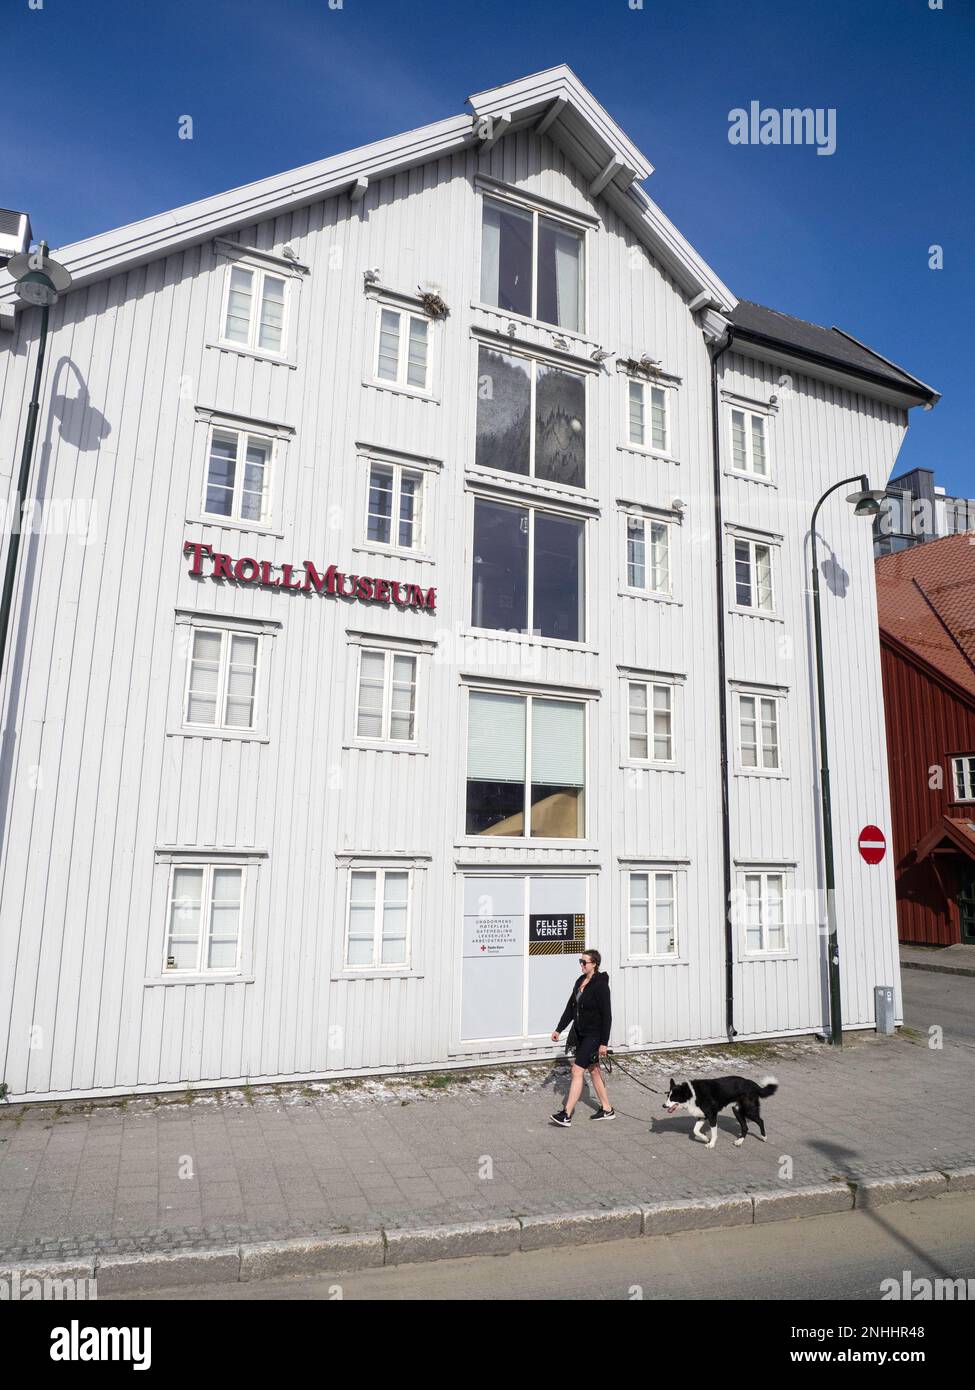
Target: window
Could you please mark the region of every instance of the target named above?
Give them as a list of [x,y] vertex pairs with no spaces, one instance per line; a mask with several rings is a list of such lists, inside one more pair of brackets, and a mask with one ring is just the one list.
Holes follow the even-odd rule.
[[666,684],[652,684],[631,680],[628,684],[628,722],[629,758],[642,761],[670,762],[674,761],[673,686]]
[[628,385],[628,441],[635,447],[665,451],[669,450],[668,408],[667,393],[665,389],[637,380],[629,380]]
[[356,738],[389,742],[413,742],[415,737],[417,657],[389,650],[364,649],[360,651],[356,728]]
[[769,476],[766,437],[766,419],[764,415],[733,408],[731,413],[732,447],[732,465],[734,471],[761,477]]
[[584,328],[584,233],[563,221],[505,202],[485,197],[483,207],[481,261],[481,299],[482,303],[580,333]]
[[421,315],[380,306],[377,342],[375,373],[377,380],[390,382],[425,392],[429,390],[429,321]]
[[351,870],[350,876],[345,964],[349,967],[377,967],[385,965],[401,966],[407,964],[407,956],[411,879],[411,871],[385,868],[373,870]]
[[270,482],[273,441],[265,436],[219,428],[211,430],[203,511],[205,515],[217,516],[264,525],[270,521]]
[[736,606],[769,612],[773,610],[772,566],[772,550],[770,545],[748,539],[734,539],[735,578]]
[[222,629],[195,627],[192,631],[192,644],[188,668],[184,714],[184,724],[227,729],[252,730],[255,726],[256,694],[260,647],[259,636]]
[[554,513],[475,499],[472,595],[472,626],[509,631],[576,642],[584,639],[584,522]]
[[239,866],[216,864],[173,864],[170,880],[165,970],[198,974],[236,971],[238,965],[244,869]]
[[480,346],[479,351],[475,461],[478,465],[574,487],[585,487],[585,447],[586,382],[581,374]]
[[739,750],[741,767],[776,771],[780,767],[778,716],[778,700],[774,697],[740,694],[739,699]]
[[675,874],[671,872],[646,872],[629,873],[629,957],[651,957],[674,956],[677,951],[677,926]]
[[966,801],[975,800],[975,753],[952,758],[955,801]]
[[369,542],[413,550],[418,549],[421,542],[421,508],[423,485],[422,474],[399,466],[374,463],[370,467],[366,534]]
[[633,515],[627,516],[626,546],[627,588],[645,592],[670,595],[671,589],[669,525],[661,521],[649,521]]
[[286,278],[256,267],[251,267],[232,262],[229,266],[223,330],[224,341],[275,354],[282,354],[284,350],[285,321],[288,289]]
[[558,838],[581,838],[584,834],[585,705],[577,701],[472,691],[469,703],[466,833],[470,835]]
[[780,873],[757,872],[744,874],[744,904],[746,939],[746,951],[750,954],[786,950],[786,936],[784,906],[784,876]]

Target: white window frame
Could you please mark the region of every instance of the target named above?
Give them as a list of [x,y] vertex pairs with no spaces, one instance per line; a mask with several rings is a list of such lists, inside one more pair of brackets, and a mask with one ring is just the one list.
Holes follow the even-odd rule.
[[[272,523],[273,509],[273,489],[276,477],[278,440],[275,435],[259,429],[248,429],[216,421],[209,424],[207,431],[201,511],[201,517],[222,524],[232,523],[243,528],[267,530]],[[230,515],[209,512],[207,508],[210,462],[214,437],[217,433],[236,436],[237,442],[234,491]],[[252,438],[270,446],[265,474],[265,484],[262,501],[262,512],[259,518],[244,518],[241,513],[244,474],[248,442]]]
[[[671,962],[680,960],[682,920],[681,903],[681,879],[677,868],[668,866],[643,866],[636,864],[626,869],[623,875],[625,892],[625,919],[626,941],[622,959],[632,963]],[[673,950],[659,953],[656,948],[656,937],[658,928],[654,909],[654,920],[650,922],[650,906],[656,907],[656,882],[657,878],[669,878],[671,882],[673,913]],[[633,932],[644,928],[634,928],[632,920],[632,882],[634,878],[647,878],[648,939],[651,949],[646,953],[633,951],[632,943]]]
[[[744,404],[733,403],[729,404],[728,429],[730,471],[737,476],[757,479],[763,482],[770,482],[772,473],[770,442],[769,413]],[[737,413],[744,417],[745,451],[745,464],[744,468],[736,466],[734,444],[734,417]],[[752,429],[754,420],[760,420],[764,447],[765,472],[758,472],[755,466]]]
[[[367,468],[364,535],[363,544],[367,547],[408,555],[412,555],[423,551],[426,506],[427,474],[425,470],[389,460],[366,457]],[[388,542],[369,537],[369,525],[372,514],[370,510],[372,474],[375,469],[393,472],[393,486],[392,511],[390,519],[391,538]],[[418,482],[416,514],[413,524],[414,543],[410,546],[403,546],[399,541],[403,474],[407,474]]]
[[[375,339],[372,357],[372,379],[374,384],[380,387],[392,388],[419,395],[428,396],[432,395],[434,321],[429,315],[418,309],[405,307],[380,299],[376,300]],[[397,357],[397,371],[395,379],[379,376],[379,362],[383,312],[395,314],[399,317]],[[427,325],[426,346],[425,381],[421,387],[408,381],[410,324],[415,319]]]
[[[791,875],[785,868],[773,867],[765,868],[749,867],[740,870],[739,877],[742,908],[741,923],[743,955],[750,959],[765,957],[779,958],[790,954],[790,941],[787,905],[790,889]],[[768,882],[769,878],[777,878],[781,881],[782,923],[782,946],[771,947],[768,943],[769,924],[767,920]],[[760,881],[761,948],[750,949],[748,943],[749,927],[747,907],[747,880],[757,877]]]
[[[413,919],[415,878],[413,865],[389,863],[376,865],[362,864],[351,865],[347,870],[345,924],[341,970],[343,975],[362,973],[373,974],[380,972],[384,974],[410,973],[413,944]],[[405,874],[407,879],[406,932],[404,948],[404,960],[400,962],[385,962],[381,961],[382,945],[382,908],[385,903],[385,879],[387,873]],[[358,874],[371,874],[375,876],[375,892],[373,904],[373,960],[369,963],[350,963],[349,956],[353,877]]]
[[[469,527],[470,546],[469,555],[473,560],[474,531],[476,520],[476,504],[479,500],[529,513],[527,592],[526,628],[523,632],[491,627],[483,628],[475,625],[473,609],[473,565],[469,565],[470,582],[469,593],[470,631],[478,633],[496,633],[506,639],[515,638],[546,643],[556,643],[574,648],[586,645],[590,628],[589,595],[589,551],[592,534],[589,524],[591,518],[588,513],[575,512],[535,503],[533,499],[517,500],[473,491]],[[582,523],[583,552],[581,570],[582,584],[581,607],[581,636],[575,640],[545,636],[534,630],[535,605],[534,582],[535,550],[535,515],[540,512]]]
[[[770,538],[748,536],[730,532],[731,547],[732,607],[739,612],[773,617],[776,613],[776,543]],[[750,586],[753,599],[752,604],[742,604],[738,598],[737,553],[738,544],[748,545]],[[756,547],[767,549],[769,556],[769,606],[761,606],[757,601],[759,592]]]
[[[364,642],[358,648],[354,693],[355,701],[353,716],[353,735],[356,745],[389,747],[397,749],[415,749],[418,744],[420,683],[420,653],[399,648]],[[359,733],[359,722],[363,658],[366,654],[384,656],[382,719],[382,731],[379,737],[371,737]],[[414,662],[413,692],[413,736],[409,739],[393,738],[391,731],[393,671],[396,657],[404,657]]]
[[[265,659],[264,634],[259,631],[200,620],[188,623],[184,629],[188,634],[181,711],[181,722],[183,729],[198,732],[237,734],[243,737],[259,734],[261,726],[262,674]],[[218,678],[217,705],[220,718],[212,724],[191,722],[189,718],[189,701],[196,633],[213,633],[221,638],[220,664]],[[230,666],[229,655],[234,637],[252,638],[257,644],[254,686],[252,701],[252,723],[247,726],[228,724],[226,720]]]
[[[292,276],[282,269],[258,264],[245,258],[228,257],[226,267],[219,327],[219,344],[234,349],[241,349],[276,360],[287,359],[291,324],[291,314]],[[253,276],[251,313],[248,325],[248,337],[245,343],[227,337],[227,322],[233,272],[235,268],[249,273]],[[264,282],[267,277],[282,281],[284,286],[281,338],[281,345],[278,350],[259,345],[260,309],[264,296]]]
[[[625,731],[625,762],[636,765],[671,768],[677,765],[677,723],[676,698],[677,682],[636,675],[626,675],[624,679],[626,696],[625,703],[626,716]],[[647,731],[647,757],[640,757],[632,752],[631,743],[633,736],[631,717],[633,710],[631,690],[632,686],[641,686],[646,692]],[[670,758],[658,758],[655,754],[655,735],[653,730],[654,696],[657,690],[666,691],[668,699]]]
[[[746,774],[773,776],[784,775],[784,750],[782,708],[785,699],[780,692],[755,687],[735,689],[735,729],[737,770]],[[746,763],[744,759],[743,720],[743,703],[747,699],[755,702],[756,761],[754,765]],[[764,742],[762,736],[764,721],[761,708],[762,701],[769,701],[774,706],[777,763],[766,764]]]
[[[566,488],[567,494],[581,493],[586,490],[589,478],[589,427],[590,399],[589,382],[591,374],[571,366],[534,356],[524,352],[513,352],[504,344],[478,341],[475,412],[474,465],[491,476],[527,480],[544,487]],[[482,348],[502,356],[517,358],[529,363],[529,470],[527,474],[491,467],[477,461],[477,405],[482,377],[480,366],[480,353]],[[583,483],[579,486],[536,477],[537,391],[537,371],[540,366],[547,369],[554,369],[568,376],[576,376],[582,380],[584,391],[583,446]]]
[[955,802],[966,802],[975,801],[975,753],[952,755],[952,777]]
[[[672,555],[673,523],[665,518],[647,515],[636,511],[625,511],[623,515],[624,587],[627,592],[644,596],[672,598],[673,594],[673,560]],[[644,529],[644,572],[647,582],[643,587],[632,584],[630,576],[629,549],[631,523],[640,523]],[[666,542],[666,573],[664,587],[657,588],[653,584],[653,527],[662,528]]]
[[[669,458],[673,457],[671,413],[671,389],[661,383],[634,377],[623,377],[626,384],[625,397],[625,436],[628,448],[651,455]],[[653,443],[653,392],[658,392],[662,398],[664,417],[664,444],[659,446]],[[641,394],[642,439],[633,439],[630,411],[630,400],[632,387],[639,387]]]
[[[468,694],[464,736],[464,759],[461,795],[460,823],[464,843],[481,847],[489,843],[496,845],[579,847],[589,842],[592,822],[590,801],[591,773],[590,761],[591,743],[590,720],[590,700],[580,697],[577,691],[562,692],[555,690],[536,691],[520,688],[495,687],[472,684],[467,687]],[[519,836],[493,836],[477,835],[467,830],[467,796],[470,729],[470,696],[477,693],[502,694],[520,698],[526,703],[525,720],[525,772],[522,803],[525,832]],[[583,706],[583,824],[579,835],[571,837],[544,837],[531,835],[531,804],[533,737],[533,707],[535,699],[577,704]]]
[[[234,859],[206,861],[187,858],[174,858],[169,867],[165,915],[162,975],[168,978],[193,977],[227,978],[240,976],[248,889],[247,876],[252,864],[246,860]],[[182,869],[195,869],[203,871],[197,962],[194,967],[181,969],[169,965],[173,903],[173,891],[176,873]],[[206,961],[211,936],[213,895],[212,890],[214,870],[238,870],[241,876],[235,963],[233,967],[209,968]]]
[[[543,207],[533,203],[510,197],[502,190],[484,187],[481,191],[481,206],[478,236],[477,291],[479,304],[495,313],[531,322],[556,334],[567,333],[582,337],[586,335],[589,320],[588,305],[589,281],[589,226],[573,218],[570,211]],[[508,206],[532,217],[531,278],[531,312],[527,315],[479,300],[482,280],[484,205],[489,201]],[[581,322],[576,329],[538,319],[538,217],[563,225],[579,235],[581,240],[581,281],[580,294]]]

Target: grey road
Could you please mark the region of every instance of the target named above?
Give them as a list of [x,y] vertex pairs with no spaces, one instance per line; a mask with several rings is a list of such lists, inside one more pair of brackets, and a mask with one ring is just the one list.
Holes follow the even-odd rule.
[[906,1025],[926,1035],[933,1025],[943,1029],[945,1043],[953,1042],[975,1050],[975,977],[959,976],[905,968],[902,973],[902,984]]
[[249,1284],[214,1285],[145,1295],[145,1299],[344,1300],[624,1300],[773,1299],[879,1300],[882,1279],[912,1277],[968,1279],[975,1293],[975,1193],[966,1193],[865,1211],[728,1230],[613,1242],[572,1249],[422,1264],[342,1276],[300,1277]]

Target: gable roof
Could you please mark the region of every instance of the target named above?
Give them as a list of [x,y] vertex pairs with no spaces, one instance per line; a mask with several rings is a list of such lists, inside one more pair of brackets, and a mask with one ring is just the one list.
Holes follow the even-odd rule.
[[839,328],[826,328],[747,300],[739,300],[730,317],[735,327],[735,339],[745,339],[758,345],[784,349],[826,366],[832,366],[877,384],[891,387],[909,396],[916,396],[919,402],[933,405],[940,397],[937,392]]
[[879,622],[882,638],[886,636],[975,698],[975,546],[972,535],[963,533],[924,543],[878,558],[875,563]]
[[[652,173],[652,166],[567,65],[560,65],[467,98],[473,114],[459,115],[219,194],[59,248],[51,254],[70,271],[76,289],[242,226],[343,193],[363,194],[369,182],[466,149],[487,148],[505,135],[530,126],[550,137],[588,181],[591,195],[604,197],[687,293],[727,313],[737,299],[638,185]],[[6,270],[0,273],[0,303],[14,299],[13,283]]]

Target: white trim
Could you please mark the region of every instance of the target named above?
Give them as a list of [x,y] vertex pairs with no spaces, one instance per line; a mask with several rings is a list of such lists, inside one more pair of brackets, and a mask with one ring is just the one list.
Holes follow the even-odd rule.
[[975,753],[951,755],[953,804],[964,804],[975,800]]
[[[523,640],[557,642],[573,648],[587,647],[591,625],[589,582],[589,554],[591,539],[587,524],[590,518],[586,515],[568,513],[526,498],[522,500],[502,498],[471,491],[470,517],[467,532],[470,542],[469,552],[472,564],[467,568],[471,576],[469,593],[470,633],[475,636],[495,635],[502,638],[519,638]],[[492,505],[505,506],[530,513],[527,556],[525,629],[508,629],[477,626],[474,621],[473,606],[473,569],[476,504],[479,499]],[[534,579],[535,513],[540,512],[561,516],[582,526],[582,562],[580,568],[581,592],[580,617],[581,636],[577,639],[559,638],[537,632],[533,625],[535,616]]]
[[[685,873],[678,862],[672,861],[649,862],[644,864],[634,862],[620,863],[623,887],[624,927],[625,934],[621,955],[621,965],[687,964],[681,951]],[[656,892],[656,882],[659,877],[666,877],[672,880],[673,930],[674,950],[662,953],[656,950],[656,936],[658,929],[655,918]],[[632,937],[634,929],[631,918],[631,885],[633,877],[647,877],[648,953],[635,953],[632,949]]]
[[[375,317],[374,338],[371,366],[372,372],[372,384],[386,388],[398,388],[402,391],[426,397],[433,397],[433,357],[434,321],[429,314],[415,308],[388,302],[377,297]],[[397,357],[396,376],[390,379],[379,375],[383,313],[394,314],[397,319]],[[412,325],[414,320],[426,326],[424,365],[424,383],[420,385],[408,382],[410,341]]]
[[[296,292],[295,277],[283,273],[276,267],[270,267],[244,256],[227,260],[215,346],[234,351],[245,351],[269,360],[288,363],[292,360],[289,349],[293,312],[292,297]],[[250,314],[248,318],[248,334],[246,343],[227,337],[227,323],[233,271],[240,267],[252,275]],[[280,344],[279,348],[270,348],[259,343],[265,282],[268,278],[281,281],[284,287]]]
[[[592,745],[590,708],[594,697],[573,691],[504,688],[476,676],[460,682],[467,693],[463,703],[463,776],[461,780],[459,824],[463,827],[455,843],[455,847],[488,849],[492,846],[515,846],[534,849],[551,848],[576,851],[596,849],[590,793]],[[522,700],[525,705],[525,760],[522,803],[524,833],[519,836],[500,836],[470,832],[466,830],[470,726],[470,696],[476,693],[508,695]],[[583,821],[579,836],[543,837],[531,835],[532,741],[533,704],[536,699],[544,701],[579,704],[583,711],[583,782],[582,787]]]
[[[360,543],[362,547],[384,554],[393,554],[404,557],[433,560],[433,556],[424,548],[429,486],[428,471],[409,463],[363,455],[368,465],[366,476],[364,525]],[[392,473],[392,492],[390,521],[390,539],[386,541],[371,538],[368,533],[372,514],[370,510],[373,469],[384,469]],[[419,484],[416,497],[412,522],[413,545],[405,546],[399,542],[401,515],[403,473],[413,476]]]
[[[272,219],[286,211],[343,194],[363,176],[372,180],[473,147],[470,115],[459,115],[204,199],[57,249],[53,256],[71,272],[74,290],[101,278],[160,258],[238,227]],[[591,181],[610,153],[617,153],[639,179],[648,178],[653,167],[568,67],[561,65],[468,98],[476,115],[511,111],[513,127],[535,125],[562,100],[546,132]],[[625,190],[612,181],[600,194],[630,225],[650,252],[690,294],[704,294],[729,312],[738,300],[636,184]],[[12,301],[16,294],[8,271],[0,272],[0,301]],[[581,123],[601,151],[595,157],[573,134]]]
[[[421,688],[420,671],[421,651],[407,650],[400,645],[383,639],[370,640],[362,639],[349,644],[358,648],[353,688],[354,700],[352,734],[352,747],[414,752],[419,751],[418,727]],[[377,737],[359,733],[362,688],[363,662],[366,655],[383,655],[383,684],[380,714],[381,732]],[[412,736],[408,738],[395,738],[392,734],[392,718],[393,672],[397,655],[413,661],[412,698]]]
[[[228,525],[257,532],[271,531],[275,518],[274,493],[278,470],[280,434],[255,427],[243,427],[212,420],[208,424],[205,447],[203,487],[200,502],[200,518],[205,524]],[[235,471],[230,514],[210,513],[207,509],[207,497],[210,486],[210,468],[215,432],[236,436]],[[261,515],[256,518],[246,518],[241,514],[247,451],[251,439],[267,443],[269,447],[263,473],[264,478]]]
[[[164,981],[183,982],[188,980],[203,981],[217,981],[223,978],[235,979],[241,976],[245,914],[248,903],[248,870],[251,866],[245,857],[231,857],[209,860],[197,858],[187,859],[176,856],[169,860],[160,860],[157,855],[156,864],[168,863],[167,890],[165,909],[163,953],[160,975],[149,978],[145,983],[158,983]],[[186,971],[169,966],[174,879],[179,868],[190,868],[202,871],[202,876],[197,941],[197,965]],[[240,891],[238,907],[235,964],[231,967],[211,968],[206,966],[205,958],[211,935],[213,898],[213,873],[215,869],[240,870]]]
[[[358,978],[362,972],[372,977],[398,977],[411,972],[411,961],[413,929],[414,885],[414,866],[392,862],[363,865],[349,864],[346,870],[346,906],[340,974],[346,978]],[[356,873],[374,875],[373,920],[373,961],[369,964],[356,965],[349,962],[349,937],[351,922],[351,890],[353,879]],[[383,909],[385,905],[385,879],[387,872],[406,874],[406,919],[404,949],[404,958],[402,963],[380,961],[383,938]]]
[[[188,630],[185,669],[181,701],[179,732],[191,734],[221,734],[230,738],[259,736],[264,733],[263,708],[266,658],[264,647],[267,637],[265,632],[240,626],[232,619],[216,618],[194,618],[186,622],[177,620],[176,629],[184,625]],[[196,636],[202,633],[218,634],[220,638],[220,652],[218,662],[215,719],[212,723],[200,723],[189,720],[189,708]],[[233,725],[226,722],[227,706],[229,699],[230,653],[234,636],[244,636],[256,642],[253,692],[251,696],[251,723],[247,725]]]

